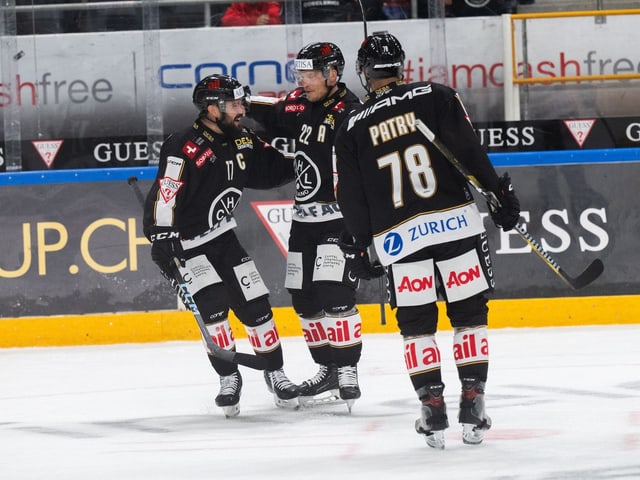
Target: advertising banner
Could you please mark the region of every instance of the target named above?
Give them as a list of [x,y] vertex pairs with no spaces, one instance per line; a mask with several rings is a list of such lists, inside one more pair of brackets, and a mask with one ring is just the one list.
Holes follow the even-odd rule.
[[[157,142],[192,121],[196,112],[191,102],[192,89],[204,76],[218,72],[235,76],[256,95],[280,96],[294,86],[287,49],[287,26],[273,25],[247,28],[206,28],[163,30],[156,32],[129,31],[16,37],[16,53],[3,50],[0,75],[0,141],[17,143],[0,146],[0,168],[21,169],[6,165],[7,152],[20,150],[25,169],[70,168],[98,163],[105,167],[114,163],[143,162],[157,150]],[[640,71],[635,16],[607,17],[607,22],[595,25],[592,17],[564,19],[561,28],[546,31],[537,20],[528,22],[526,53],[518,49],[519,59],[526,55],[527,61],[517,65],[521,76],[525,70],[541,78],[634,72]],[[445,42],[448,84],[459,91],[474,123],[504,119],[504,54],[502,18],[498,17],[447,18]],[[631,81],[617,80],[606,82],[571,82],[561,85],[542,82],[522,89],[521,100],[525,117],[536,120],[629,117],[637,114],[636,102],[628,100],[637,95],[637,85]],[[400,39],[406,52],[405,81],[431,80],[429,19],[370,22],[369,31],[388,30]],[[359,23],[333,23],[328,37],[326,24],[303,24],[299,47],[314,41],[332,41],[342,49],[346,62],[343,80],[361,97],[365,92],[355,72],[355,58],[364,33]],[[140,151],[114,150],[111,157],[97,146],[102,143],[148,143]],[[576,136],[586,132],[586,126],[570,126]],[[553,136],[564,130],[555,125]],[[519,31],[515,43],[523,43]]]
[[[141,208],[124,178],[116,181],[15,185],[5,185],[0,188],[0,201],[3,223],[0,233],[0,317],[10,317],[172,309],[178,304],[175,295],[150,259],[150,246],[142,234]],[[640,257],[637,247],[640,219],[634,202],[640,170],[640,161],[621,164],[563,165],[539,167],[510,167],[509,171],[522,204],[522,223],[568,274],[577,276],[595,257],[603,260],[606,270],[597,281],[580,291],[571,291],[515,232],[499,232],[489,219],[485,219],[497,282],[494,298],[523,298],[636,294],[640,291],[640,279],[637,274]],[[293,184],[265,192],[246,191],[236,212],[238,236],[253,257],[271,293],[273,306],[290,306],[290,297],[284,286],[286,241],[291,220],[290,201],[293,197]],[[362,283],[358,296],[358,303],[378,303],[382,297],[381,284],[377,280]],[[146,193],[151,179],[138,182]],[[479,207],[486,214],[486,205],[480,200]]]
[[[529,152],[555,150],[579,150],[636,147],[640,147],[640,116],[632,117],[567,119],[509,122],[475,122],[474,126],[481,142],[489,153],[512,152]],[[71,138],[52,140],[30,140],[21,142],[22,171],[67,169],[128,167],[156,165],[163,140],[149,140],[143,136],[126,136],[122,137],[89,137],[81,139]],[[289,141],[283,138],[271,139],[274,146],[284,151],[288,149]],[[4,162],[0,153],[0,172],[5,171]],[[2,152],[4,144],[0,141],[0,152]]]

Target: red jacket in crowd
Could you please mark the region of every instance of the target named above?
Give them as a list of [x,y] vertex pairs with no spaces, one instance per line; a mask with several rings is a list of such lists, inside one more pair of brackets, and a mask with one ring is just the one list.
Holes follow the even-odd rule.
[[282,24],[281,13],[281,6],[279,2],[266,2],[246,3],[241,2],[231,4],[220,21],[222,26],[240,26],[255,25],[278,24]]

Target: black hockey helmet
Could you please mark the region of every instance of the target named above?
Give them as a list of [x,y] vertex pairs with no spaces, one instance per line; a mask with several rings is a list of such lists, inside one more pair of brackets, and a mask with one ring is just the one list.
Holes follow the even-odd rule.
[[202,79],[195,87],[193,93],[193,103],[199,111],[201,115],[206,115],[207,106],[215,103],[223,114],[226,110],[225,101],[242,100],[246,109],[248,110],[250,91],[249,86],[244,86],[236,79],[230,76],[222,74],[213,74]]
[[339,78],[343,74],[345,63],[344,57],[340,49],[335,44],[328,42],[312,43],[304,47],[299,51],[294,64],[296,72],[314,70],[318,70],[322,71],[324,77],[328,78],[330,69],[335,68]]
[[359,77],[364,72],[366,78],[379,78],[398,77],[402,78],[405,58],[405,53],[400,43],[396,37],[386,31],[375,32],[364,40],[358,52],[356,64],[356,71]]

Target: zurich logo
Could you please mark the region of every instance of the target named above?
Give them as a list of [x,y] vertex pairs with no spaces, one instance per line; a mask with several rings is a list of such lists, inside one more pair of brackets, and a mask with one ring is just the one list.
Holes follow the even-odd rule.
[[392,256],[396,256],[402,251],[403,247],[403,242],[401,236],[397,233],[392,232],[387,234],[384,240],[384,249],[386,253]]

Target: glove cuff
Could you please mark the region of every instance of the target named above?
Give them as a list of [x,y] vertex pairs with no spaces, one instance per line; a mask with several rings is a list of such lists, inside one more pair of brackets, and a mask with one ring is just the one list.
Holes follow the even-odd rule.
[[176,230],[169,227],[153,227],[150,232],[149,239],[151,242],[166,241],[180,240],[180,233]]

